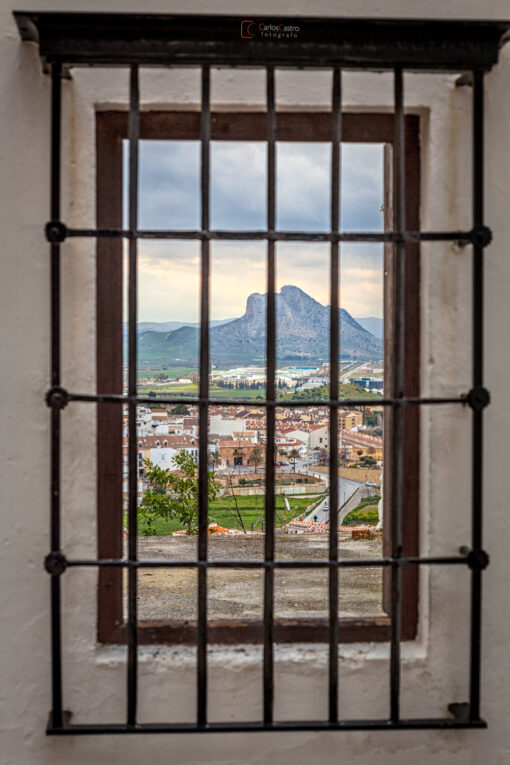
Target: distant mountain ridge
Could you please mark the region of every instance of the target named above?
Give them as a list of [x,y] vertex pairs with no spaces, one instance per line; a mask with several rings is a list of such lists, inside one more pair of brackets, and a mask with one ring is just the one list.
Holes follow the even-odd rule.
[[[329,355],[329,338],[330,308],[321,304],[298,287],[286,284],[276,296],[277,361],[328,359]],[[265,357],[266,311],[267,294],[253,293],[247,299],[245,314],[241,317],[210,327],[210,349],[211,361],[241,360],[262,363]],[[147,330],[139,332],[139,363],[161,361],[189,361],[199,359],[199,329],[189,324],[167,332]],[[341,354],[357,359],[373,360],[382,358],[382,340],[365,329],[343,308],[339,313]]]
[[[174,320],[176,321],[154,322],[138,322],[137,327],[137,333],[140,334],[147,331],[158,332],[163,332],[167,333],[185,326],[198,328],[201,324],[198,322],[190,322]],[[232,321],[230,317],[229,319],[217,320],[210,320],[210,326],[217,326]],[[127,332],[128,323],[124,322],[123,326],[124,332]]]

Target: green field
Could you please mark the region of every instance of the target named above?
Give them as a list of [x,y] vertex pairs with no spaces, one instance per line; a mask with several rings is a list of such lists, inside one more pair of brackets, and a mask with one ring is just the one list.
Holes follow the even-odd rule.
[[[155,401],[159,396],[182,397],[184,402],[187,398],[198,397],[198,385],[194,384],[176,385],[159,385],[139,383],[138,388],[139,394],[147,395],[150,393],[155,393]],[[265,396],[265,390],[234,390],[210,386],[209,391],[210,398],[248,400],[263,399]]]
[[[141,368],[139,367],[137,371],[137,375],[139,382],[154,378],[158,374],[163,374],[167,376],[171,379],[178,377],[189,377],[193,374],[198,374],[198,367],[189,367],[177,366],[175,367],[165,367],[167,368],[160,367],[148,369]],[[125,376],[127,380],[127,372]]]
[[[252,530],[252,524],[256,524],[255,529],[262,530],[262,523],[264,519],[264,506],[265,498],[263,494],[259,496],[243,496],[222,498],[221,502],[217,500],[211,503],[209,512],[210,522],[214,522],[225,528],[241,528],[239,521],[231,511],[235,509],[236,500],[247,532]],[[286,511],[283,496],[277,494],[275,499],[276,511],[276,527],[283,526],[293,518],[300,515],[306,511],[308,507],[318,499],[320,495],[303,497],[299,496],[288,496],[291,512]],[[154,524],[157,536],[165,536],[181,529],[182,527],[177,520],[156,520]],[[138,534],[143,535],[145,530],[145,522],[140,518]],[[124,514],[124,525],[127,526],[127,514]]]
[[360,525],[376,525],[378,522],[378,514],[377,505],[380,499],[380,496],[376,495],[366,499],[356,508],[347,515],[343,522],[343,526]]
[[210,389],[210,396],[213,398],[223,399],[221,398],[232,399],[263,400],[265,397],[265,389],[237,389],[233,390],[211,386]]
[[[182,398],[198,396],[198,385],[194,384],[156,385],[152,383],[140,382],[138,386],[139,394],[145,394],[154,393],[156,398],[163,395]],[[210,397],[219,399],[260,400],[265,399],[266,389],[230,389],[222,388],[211,385],[209,389]],[[291,400],[315,401],[320,402],[329,400],[329,386],[326,385],[294,393],[283,393],[277,391],[278,398],[283,402]],[[376,402],[381,398],[378,394],[368,393],[355,384],[339,384],[339,399],[357,399],[370,400]]]
[[[329,399],[330,392],[329,385],[325,385],[281,396],[281,400],[296,400],[325,401]],[[378,394],[368,393],[360,387],[350,383],[341,383],[339,386],[339,399],[363,399],[377,401],[381,398]]]

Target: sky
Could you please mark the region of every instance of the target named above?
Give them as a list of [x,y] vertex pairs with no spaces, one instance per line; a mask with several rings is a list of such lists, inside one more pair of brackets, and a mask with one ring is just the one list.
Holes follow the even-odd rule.
[[[195,229],[200,227],[200,144],[196,141],[140,141],[139,229]],[[139,240],[139,321],[199,321],[200,244],[195,240]],[[212,229],[256,230],[266,228],[266,144],[262,142],[213,142],[211,146],[211,183],[210,212]],[[279,143],[276,148],[276,226],[277,230],[323,231],[329,229],[331,146],[325,143]],[[211,242],[211,319],[236,318],[244,313],[248,294],[266,291],[266,246],[264,242]],[[342,144],[340,227],[346,231],[381,231],[383,227],[383,146],[379,144],[350,144]],[[354,317],[383,316],[383,245],[341,243],[340,302]],[[295,284],[324,305],[329,304],[329,267],[330,249],[327,243],[281,242],[276,245],[277,290],[287,284]]]

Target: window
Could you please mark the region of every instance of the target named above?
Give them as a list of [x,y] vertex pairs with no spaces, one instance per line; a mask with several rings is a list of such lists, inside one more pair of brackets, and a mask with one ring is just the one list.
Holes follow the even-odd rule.
[[[45,14],[16,16],[23,37],[33,39],[36,28],[42,53],[53,69],[52,178],[51,215],[46,234],[51,244],[53,304],[53,380],[48,396],[52,420],[52,550],[45,563],[52,578],[53,704],[50,733],[187,730],[348,729],[481,727],[479,689],[481,572],[489,562],[482,546],[482,413],[489,400],[482,378],[483,250],[492,237],[483,222],[483,72],[497,61],[497,46],[505,27],[497,24],[339,22],[297,19],[290,36],[305,28],[316,44],[293,40],[276,48],[263,37],[251,39],[254,29],[241,19],[206,19],[148,17]],[[389,582],[391,658],[389,719],[348,721],[338,719],[338,569],[374,565],[374,560],[339,560],[336,528],[330,524],[328,560],[312,562],[329,573],[329,712],[327,721],[280,723],[273,719],[273,665],[276,624],[273,616],[275,571],[310,563],[275,561],[275,359],[275,241],[304,233],[275,231],[275,143],[279,124],[274,106],[274,66],[318,65],[334,69],[331,119],[322,121],[332,145],[331,222],[324,236],[331,249],[331,357],[329,414],[331,474],[336,476],[338,465],[337,429],[339,364],[338,297],[338,248],[341,241],[377,241],[393,245],[388,267],[393,271],[391,301],[394,306],[391,394],[380,401],[391,413],[390,552],[376,563],[392,570]],[[138,146],[143,118],[139,111],[138,66],[144,63],[168,64],[169,60],[201,67],[203,113],[189,117],[201,141],[201,226],[190,236],[200,242],[202,271],[199,398],[199,561],[163,561],[163,567],[190,565],[198,571],[197,682],[197,724],[189,726],[137,724],[137,655],[142,632],[137,619],[137,575],[145,565],[137,557],[137,405],[152,402],[136,394],[136,259],[138,239],[151,233],[137,229]],[[222,235],[210,229],[208,201],[211,125],[209,86],[210,65],[261,65],[266,72],[267,114],[261,119],[268,148],[267,229],[261,233],[268,251],[267,329],[267,398],[261,405],[267,410],[265,558],[253,564],[264,572],[264,715],[261,724],[207,724],[207,572],[216,566],[207,558],[207,417],[209,404],[209,253],[211,237]],[[60,110],[62,65],[113,63],[130,63],[129,162],[129,229],[99,227],[95,230],[70,229],[60,219]],[[469,230],[420,232],[418,219],[408,215],[408,149],[403,87],[403,68],[473,70],[473,228]],[[128,659],[127,724],[74,726],[63,716],[61,663],[60,578],[67,567],[97,566],[103,580],[126,568],[129,583],[127,633]],[[400,646],[404,633],[403,609],[407,571],[415,572],[423,565],[468,566],[472,571],[471,678],[469,704],[451,705],[452,718],[403,720],[400,713]],[[129,526],[128,557],[70,560],[60,549],[60,409],[77,401],[95,403],[109,410],[110,433],[121,433],[122,405],[129,410]],[[403,460],[411,416],[421,405],[469,404],[473,411],[473,530],[471,547],[458,555],[423,558],[405,552],[405,485],[409,471]],[[417,344],[408,345],[406,330],[408,288],[417,284],[417,246],[424,241],[456,241],[473,244],[474,279],[473,388],[468,394],[420,399],[406,373],[408,363],[416,362]],[[90,236],[98,238],[99,287],[117,283],[120,257],[112,242],[126,237],[129,250],[129,363],[127,396],[122,393],[122,340],[116,344],[106,369],[98,365],[98,394],[88,395],[62,389],[60,376],[59,267],[61,244],[70,236]],[[339,223],[339,148],[342,137],[341,66],[390,68],[394,73],[395,113],[387,116],[393,137],[393,211],[391,229],[379,234],[342,232]],[[115,504],[120,476],[105,476],[99,500],[109,495]],[[119,178],[109,175],[98,183],[99,211],[103,210],[101,195],[110,195]],[[113,300],[110,330],[122,334],[118,306]],[[338,486],[333,480],[330,490],[330,506],[338,506]],[[106,539],[118,541],[118,530],[113,523]],[[100,457],[107,457],[104,441],[99,440]],[[238,560],[216,565],[241,567]],[[357,403],[363,399],[346,399],[341,406]],[[112,374],[116,374],[115,386],[109,389]],[[111,588],[118,602],[120,588]],[[224,39],[239,41],[225,47]],[[169,239],[177,234],[169,228]]]
[[[98,243],[97,307],[98,365],[102,376],[100,393],[122,392],[121,374],[109,360],[119,358],[122,314],[122,267],[120,239],[100,239]],[[97,115],[98,181],[98,228],[122,228],[122,147],[127,135],[128,121],[126,112],[99,111]],[[122,554],[122,520],[117,513],[119,482],[115,499],[112,477],[116,469],[118,451],[121,447],[120,411],[115,429],[112,424],[111,406],[99,408],[98,481],[99,554],[100,558],[116,558]],[[418,555],[419,419],[415,409],[406,414],[406,482],[404,488],[404,555]],[[140,138],[157,156],[157,141],[199,141],[199,114],[187,112],[145,112],[141,113]],[[266,137],[265,113],[236,111],[211,113],[211,140],[217,147],[223,140],[229,145],[252,146]],[[126,639],[122,600],[122,579],[119,571],[101,571],[98,596],[98,637],[101,642],[121,642]],[[407,322],[407,347],[414,351],[406,353],[407,395],[419,396],[419,347],[416,341],[419,330],[417,320],[420,290],[417,246],[408,246]],[[344,148],[353,143],[391,148],[394,140],[393,116],[388,114],[347,112],[342,115],[342,141]],[[323,112],[277,112],[276,138],[287,146],[326,145],[330,136]],[[414,230],[419,228],[419,118],[413,114],[405,117],[406,130],[408,199],[406,212]],[[275,618],[275,642],[325,642],[328,636],[328,618],[300,618],[287,614],[285,618]],[[209,618],[208,643],[250,643],[263,641],[261,619],[225,619]],[[339,637],[340,642],[389,640],[391,619],[384,614],[341,618]],[[195,643],[195,627],[189,623],[147,617],[139,622],[140,641],[151,643]],[[403,575],[403,604],[402,639],[411,641],[416,635],[418,612],[418,573],[416,568],[408,568]],[[234,445],[226,454],[230,466],[250,465],[243,448]],[[389,569],[383,569],[384,609],[389,615]],[[385,378],[390,379],[391,340],[388,332]],[[389,553],[391,543],[388,523],[385,528],[384,554]],[[387,296],[386,324],[391,326],[392,306]],[[386,247],[386,270],[390,272],[392,248]],[[317,439],[321,449],[328,444],[328,432]],[[328,281],[329,252],[322,260]],[[117,317],[116,333],[111,333],[112,315]],[[232,538],[231,557],[238,558]],[[385,460],[388,469],[391,458],[387,454]],[[241,390],[236,401],[243,402]],[[214,270],[210,286],[214,290]],[[118,179],[115,184],[107,183],[112,178]],[[118,285],[116,292],[112,291],[112,283]],[[387,196],[391,181],[387,178]],[[145,205],[140,191],[140,205]]]

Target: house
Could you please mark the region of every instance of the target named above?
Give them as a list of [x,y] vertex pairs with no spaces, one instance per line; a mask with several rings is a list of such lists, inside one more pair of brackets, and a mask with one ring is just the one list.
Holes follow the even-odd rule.
[[183,450],[189,455],[198,461],[198,441],[194,437],[186,435],[178,436],[173,435],[161,436],[152,435],[154,436],[138,437],[139,462],[142,466],[144,460],[148,459],[154,464],[164,468],[173,468],[173,459],[179,452]]
[[221,461],[226,467],[249,466],[249,459],[256,445],[251,440],[245,439],[222,439],[218,441],[218,448]]
[[246,420],[240,418],[228,417],[223,410],[223,413],[210,416],[209,425],[209,432],[216,434],[232,436],[234,432],[243,432],[246,428]]
[[361,412],[353,410],[338,411],[338,427],[342,430],[352,430],[363,424],[363,415]]
[[329,429],[327,425],[311,425],[309,432],[309,440],[308,445],[310,450],[319,449],[328,449],[329,445]]

